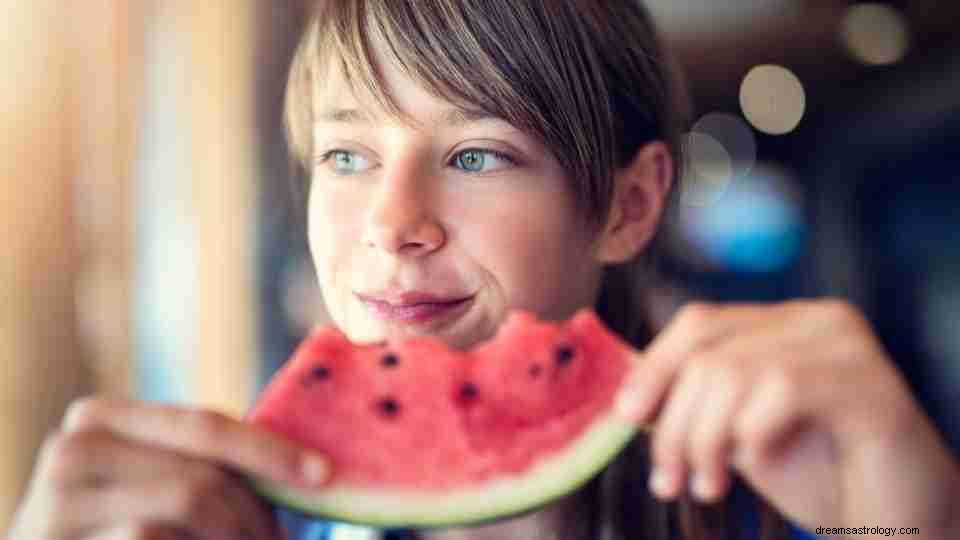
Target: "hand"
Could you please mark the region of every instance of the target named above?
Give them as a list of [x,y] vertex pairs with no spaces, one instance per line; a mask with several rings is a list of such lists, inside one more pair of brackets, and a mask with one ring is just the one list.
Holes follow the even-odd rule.
[[805,528],[882,526],[919,527],[924,538],[960,538],[956,517],[960,512],[960,467],[931,423],[912,398],[907,385],[858,310],[842,300],[795,300],[777,304],[691,304],[683,308],[642,354],[644,358],[619,402],[621,411],[640,423],[655,423],[651,446],[654,469],[650,487],[660,498],[671,499],[692,485],[694,496],[708,503],[720,499],[729,491],[731,467],[787,517]]
[[263,475],[279,481],[305,486],[322,484],[327,462],[277,435],[218,413],[117,399],[87,398],[70,405],[61,430],[47,438],[42,448],[26,496],[16,516],[9,538],[15,540],[190,538],[198,540],[280,539],[277,525],[267,506],[251,493],[240,476],[241,471]]

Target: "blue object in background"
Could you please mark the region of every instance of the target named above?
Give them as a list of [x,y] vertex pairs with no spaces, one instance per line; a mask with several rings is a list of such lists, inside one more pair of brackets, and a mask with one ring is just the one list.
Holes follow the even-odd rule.
[[330,540],[332,525],[327,522],[305,518],[284,510],[278,508],[276,515],[282,526],[287,530],[290,540]]
[[327,522],[307,517],[283,509],[279,509],[275,512],[281,524],[287,530],[290,540],[415,540],[416,536],[411,530],[381,530],[356,525]]
[[752,274],[777,272],[785,269],[796,261],[803,247],[806,227],[798,202],[791,197],[788,180],[785,175],[769,167],[757,166],[746,176],[737,178],[713,204],[686,210],[684,233],[692,244],[716,265],[732,272]]
[[[282,509],[277,509],[276,514],[282,526],[286,528],[290,540],[415,540],[416,535],[410,531],[396,530],[384,531],[378,534],[376,530],[352,525],[338,524],[315,519]],[[734,507],[742,512],[746,529],[746,536],[744,540],[754,540],[759,538],[757,514],[753,507],[754,497],[741,487],[730,495],[734,501]],[[790,526],[790,540],[818,540],[820,537],[797,526]]]

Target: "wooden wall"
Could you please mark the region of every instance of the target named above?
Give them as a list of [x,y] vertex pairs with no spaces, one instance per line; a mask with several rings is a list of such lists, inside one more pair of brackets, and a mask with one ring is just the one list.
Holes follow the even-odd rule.
[[[69,400],[91,392],[135,394],[134,322],[137,252],[134,209],[139,208],[134,172],[140,144],[140,109],[146,90],[178,93],[178,113],[189,143],[189,175],[168,180],[188,187],[192,203],[185,218],[195,236],[196,304],[183,307],[197,314],[197,329],[191,355],[189,402],[240,414],[248,403],[255,385],[257,340],[253,279],[253,242],[257,155],[253,140],[253,1],[225,0],[202,2],[179,0],[162,4],[107,0],[73,4],[52,0],[0,3],[0,179],[0,343],[0,366],[4,367],[0,390],[0,531],[6,529],[32,469],[35,453],[45,433],[59,422]],[[185,86],[164,86],[165,81],[146,81],[143,63],[145,35],[149,29],[163,28],[182,51]],[[154,17],[170,17],[166,25],[152,25]]]
[[73,229],[75,199],[71,187],[74,165],[71,158],[70,123],[67,60],[63,52],[68,34],[58,11],[59,1],[40,0],[32,2],[0,2],[0,65],[5,70],[0,82],[0,240],[3,249],[0,258],[0,361],[0,445],[4,449],[0,456],[0,529],[5,528],[27,476],[36,449],[44,432],[56,422],[65,402],[88,387],[90,380],[83,366],[73,308],[77,245]]
[[189,34],[189,78],[191,82],[186,101],[190,118],[192,182],[196,202],[198,321],[197,355],[199,370],[196,374],[195,402],[236,414],[243,413],[255,388],[257,339],[254,270],[255,195],[258,177],[257,150],[254,146],[254,19],[255,1],[218,0],[201,2],[180,2],[179,25]]

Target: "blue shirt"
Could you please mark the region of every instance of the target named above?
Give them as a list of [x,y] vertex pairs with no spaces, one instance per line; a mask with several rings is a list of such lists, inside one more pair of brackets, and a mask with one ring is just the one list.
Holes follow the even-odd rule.
[[[351,525],[328,522],[307,518],[282,510],[277,510],[277,516],[290,534],[290,540],[408,540],[402,531],[379,532],[373,529]],[[748,531],[748,539],[759,539],[756,513],[753,506],[743,503],[748,500],[749,495],[734,503],[734,508],[742,508],[745,521]],[[820,537],[799,527],[790,525],[791,540],[818,540]]]

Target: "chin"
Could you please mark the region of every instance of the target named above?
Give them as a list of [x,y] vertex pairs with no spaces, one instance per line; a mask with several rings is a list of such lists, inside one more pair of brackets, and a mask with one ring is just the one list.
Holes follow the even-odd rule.
[[439,340],[452,347],[463,350],[468,349],[492,336],[493,332],[472,328],[467,329],[454,327],[449,327],[434,329],[426,327],[405,325],[386,325],[379,322],[354,331],[345,332],[352,341],[359,343],[380,343],[396,340],[425,337]]

